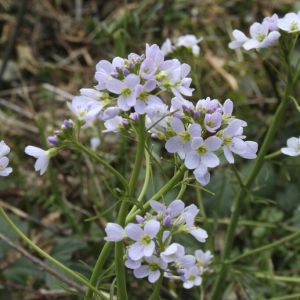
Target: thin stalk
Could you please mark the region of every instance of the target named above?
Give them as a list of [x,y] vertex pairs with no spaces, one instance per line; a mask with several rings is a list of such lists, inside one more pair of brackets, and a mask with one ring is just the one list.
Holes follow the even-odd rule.
[[241,259],[258,253],[274,248],[283,244],[290,240],[294,239],[299,236],[300,236],[300,231],[297,231],[275,242],[267,244],[267,245],[251,250],[248,251],[243,254],[232,259],[227,262],[229,263],[233,263]]
[[296,299],[300,299],[300,293],[296,293],[298,294],[292,294],[284,296],[277,297],[269,299],[270,300],[281,300]]
[[270,154],[266,155],[264,159],[266,160],[270,160],[277,157],[281,155],[283,153],[279,150]]
[[153,200],[157,200],[161,198],[164,195],[178,183],[182,177],[185,171],[185,168],[183,164],[174,175],[158,192],[152,196],[150,200],[147,201],[143,206],[142,210],[140,209],[139,209],[133,213],[128,215],[126,219],[126,224],[134,220],[135,216],[141,213],[146,210],[150,207],[150,201]]
[[276,281],[290,283],[295,283],[300,284],[300,277],[295,277],[281,276],[269,274],[259,273],[261,272],[256,272],[252,274],[258,278],[266,279]]
[[149,298],[148,300],[159,300],[160,298],[160,290],[163,280],[163,273],[161,273],[161,275],[159,279],[155,284],[153,292]]
[[182,182],[180,189],[175,199],[181,199],[181,198],[185,192],[185,191],[187,187],[189,179],[188,181],[189,170],[185,171]]
[[125,188],[127,189],[128,182],[127,182],[126,178],[122,175],[114,168],[107,162],[91,150],[82,144],[78,142],[74,144],[77,148],[81,150],[90,157],[96,161],[101,164],[108,169],[111,173],[117,177],[124,187]]
[[96,289],[90,282],[81,275],[74,271],[70,269],[63,264],[57,260],[40,248],[23,233],[14,223],[0,206],[0,214],[7,223],[22,240],[27,243],[28,247],[29,246],[40,255],[52,263],[57,267],[62,270],[67,274],[69,275],[77,281],[90,289],[98,295],[101,295],[101,292]]
[[[279,105],[273,118],[270,126],[265,137],[258,155],[253,167],[245,183],[244,189],[242,187],[233,200],[232,205],[232,213],[230,223],[226,235],[225,246],[222,258],[222,261],[224,262],[229,259],[231,253],[235,231],[236,227],[238,223],[240,213],[242,201],[245,197],[245,193],[248,193],[249,188],[251,187],[255,179],[262,167],[264,160],[266,154],[270,145],[281,122],[293,87],[294,82],[289,74],[288,78],[292,80],[288,80],[283,99]],[[222,263],[221,269],[214,286],[211,299],[213,300],[217,300],[221,299],[221,295],[223,290],[228,269],[228,265],[225,263]]]
[[[128,187],[128,193],[127,197],[131,198],[134,194],[136,187],[142,164],[145,147],[145,118],[141,117],[137,131],[137,135],[138,141],[135,161],[131,176]],[[115,244],[115,265],[117,288],[117,295],[118,299],[126,300],[128,299],[127,294],[126,283],[125,268],[123,259],[124,253],[124,246],[122,241]],[[117,220],[117,223],[124,227],[130,203],[124,199],[121,204]]]

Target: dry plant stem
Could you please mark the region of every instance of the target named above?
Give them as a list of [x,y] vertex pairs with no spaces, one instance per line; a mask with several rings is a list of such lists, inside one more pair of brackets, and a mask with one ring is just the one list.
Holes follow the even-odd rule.
[[[143,115],[140,119],[137,130],[137,137],[138,141],[135,161],[131,176],[128,187],[128,192],[121,204],[117,220],[117,223],[123,227],[125,224],[126,218],[130,204],[127,198],[132,198],[136,189],[138,179],[142,165],[145,146],[146,133],[145,132],[145,118]],[[115,265],[117,284],[117,298],[121,300],[128,300],[127,294],[126,283],[125,268],[123,259],[124,253],[124,246],[122,241],[115,244]]]
[[41,260],[32,255],[22,247],[18,245],[17,245],[5,236],[4,235],[0,233],[0,239],[20,253],[31,261],[36,265],[37,265],[43,270],[44,270],[60,280],[70,286],[74,288],[78,291],[83,293],[84,291],[85,293],[85,288],[65,276],[57,271],[46,264]]
[[72,277],[77,281],[87,287],[93,291],[98,295],[99,295],[103,294],[95,288],[90,282],[81,275],[74,271],[70,269],[63,264],[57,260],[40,248],[29,239],[14,223],[5,212],[1,207],[0,210],[0,214],[3,218],[8,224],[22,240],[26,242],[30,247],[40,255],[48,260],[60,269]]
[[263,142],[257,158],[251,171],[245,183],[244,188],[241,189],[233,200],[232,207],[232,213],[230,223],[226,235],[225,246],[222,258],[223,263],[221,269],[214,286],[211,299],[216,300],[222,299],[222,292],[225,282],[229,266],[224,262],[230,258],[236,226],[237,226],[239,218],[242,200],[246,197],[247,191],[252,185],[263,164],[265,156],[279,126],[282,120],[283,115],[287,105],[293,86],[294,82],[291,76],[289,74],[287,84],[283,98],[277,109]]

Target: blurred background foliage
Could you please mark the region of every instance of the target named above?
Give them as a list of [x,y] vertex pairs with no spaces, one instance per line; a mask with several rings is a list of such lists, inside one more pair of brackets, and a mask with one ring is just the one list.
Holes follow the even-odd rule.
[[[187,52],[177,53],[181,61],[192,65],[193,84],[197,89],[193,100],[209,96],[223,101],[230,97],[236,105],[235,115],[248,122],[247,133],[250,140],[261,141],[282,93],[283,79],[280,73],[275,73],[272,66],[279,67],[279,52],[274,48],[263,51],[259,57],[255,51],[232,51],[227,46],[233,29],[238,28],[246,32],[250,24],[276,12],[280,15],[300,9],[300,2],[289,0],[264,0],[250,1],[228,0],[146,0],[140,1],[52,0],[0,0],[0,139],[4,139],[13,149],[10,156],[14,171],[11,177],[0,179],[0,203],[23,231],[43,249],[67,265],[88,277],[103,244],[103,229],[106,222],[114,220],[117,190],[113,189],[114,179],[104,170],[85,157],[66,151],[54,159],[50,169],[43,178],[33,171],[33,159],[24,156],[24,148],[27,144],[46,146],[46,139],[70,114],[65,103],[79,92],[80,88],[94,86],[95,65],[101,59],[111,59],[115,56],[126,56],[131,52],[142,53],[145,43],[162,44],[167,37],[174,38],[187,33],[202,37],[200,58],[194,58]],[[239,228],[235,241],[234,256],[279,239],[292,232],[300,229],[300,179],[299,172],[300,158],[282,157],[266,162],[249,197],[245,201]],[[300,285],[276,279],[264,280],[259,277],[260,272],[285,276],[300,276],[300,240],[296,239],[277,248],[237,262],[230,270],[230,282],[224,292],[224,299],[271,299],[300,292]],[[0,239],[0,299],[82,299],[71,288],[22,255]],[[239,186],[230,167],[225,163],[213,175],[207,193],[189,185],[183,199],[189,204],[203,198],[206,212],[199,221],[211,233],[207,245],[215,256],[216,267],[223,248],[224,235],[230,214],[230,203]],[[134,147],[123,138],[113,135],[102,136],[100,124],[85,131],[83,138],[88,145],[91,137],[100,136],[101,142],[98,152],[126,175],[134,156]],[[175,282],[166,281],[162,293],[164,299],[200,299],[208,299],[215,276],[213,272],[205,281],[202,290],[183,291]],[[291,100],[283,125],[278,131],[270,153],[285,145],[287,137],[300,135],[300,116]],[[172,171],[173,159],[165,153],[161,144],[153,143],[159,162],[153,164],[152,184],[147,197],[169,177]],[[135,280],[128,271],[130,299],[144,299],[152,290],[145,280]],[[25,247],[0,218],[0,233],[18,246]],[[104,288],[110,289],[114,274],[110,271],[104,275]],[[237,168],[245,176],[251,163],[240,160]],[[295,59],[300,56],[300,48],[296,47]],[[295,98],[299,100],[299,90],[295,90]],[[176,196],[175,192],[168,195],[169,200]],[[192,250],[196,244],[187,240]]]

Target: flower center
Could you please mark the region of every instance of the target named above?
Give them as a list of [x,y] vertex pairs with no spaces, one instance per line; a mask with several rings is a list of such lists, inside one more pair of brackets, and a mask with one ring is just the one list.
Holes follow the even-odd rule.
[[122,89],[121,94],[121,95],[125,97],[129,97],[130,96],[132,92],[130,88],[126,87]]
[[151,241],[151,237],[148,235],[146,234],[142,236],[140,240],[141,244],[145,246],[149,245]]
[[199,266],[203,266],[203,260],[201,258],[197,258],[197,263]]
[[208,127],[214,127],[214,125],[213,121],[209,120],[211,121],[207,121],[206,124]]
[[139,95],[138,99],[141,101],[145,102],[148,98],[148,93],[147,92],[143,92]]
[[207,149],[206,145],[203,144],[199,146],[197,150],[197,152],[201,155],[205,155],[203,154],[207,153]]
[[295,21],[293,21],[290,26],[290,30],[293,31],[297,31],[299,28],[299,26],[297,22]]
[[155,79],[159,81],[163,81],[163,80],[167,79],[167,73],[164,71],[160,71],[157,75],[156,73]]
[[159,270],[159,268],[157,264],[153,262],[151,262],[150,264],[149,262],[149,267],[150,271],[154,272],[155,271]]
[[232,137],[230,136],[225,136],[224,139],[224,145],[230,145],[232,142]]
[[196,277],[195,275],[190,275],[188,278],[189,281],[195,281]]
[[183,132],[179,134],[183,142],[189,142],[191,140],[191,136],[190,136],[189,132]]
[[265,34],[258,33],[256,37],[256,38],[259,42],[263,42],[265,40],[266,36]]

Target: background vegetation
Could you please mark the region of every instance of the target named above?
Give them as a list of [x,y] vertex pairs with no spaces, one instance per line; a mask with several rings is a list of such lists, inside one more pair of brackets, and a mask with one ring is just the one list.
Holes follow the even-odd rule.
[[[246,31],[250,24],[276,12],[281,15],[300,9],[300,3],[291,0],[261,1],[216,0],[170,1],[148,0],[138,1],[26,0],[0,0],[0,137],[13,149],[10,157],[14,171],[11,176],[0,180],[0,204],[24,232],[43,249],[68,266],[89,277],[102,245],[105,222],[114,220],[115,190],[111,189],[112,177],[87,158],[66,151],[53,160],[50,170],[42,177],[33,171],[33,160],[23,153],[27,144],[46,146],[46,137],[52,133],[70,113],[66,107],[66,102],[79,92],[80,87],[93,87],[95,66],[100,59],[110,59],[116,55],[125,56],[132,51],[138,53],[143,51],[145,42],[161,44],[167,38],[191,33],[204,38],[200,45],[202,50],[199,58],[194,58],[186,53],[179,53],[180,59],[192,65],[194,81],[198,91],[193,100],[208,96],[223,100],[230,98],[236,103],[235,115],[248,122],[247,135],[250,140],[261,141],[282,93],[282,81],[266,61],[278,64],[278,52],[272,48],[259,57],[256,52],[232,51],[227,47],[232,29],[237,28]],[[276,241],[300,228],[300,179],[299,172],[300,158],[281,157],[266,162],[248,198],[243,204],[239,230],[235,239],[234,257],[245,251]],[[300,300],[300,238],[254,256],[246,257],[236,262],[230,270],[230,282],[224,292],[224,299],[269,299],[299,293]],[[27,248],[0,218],[0,299],[82,299],[62,279],[57,277],[58,270],[51,266],[54,275],[45,270],[49,265]],[[210,192],[201,192],[193,186],[188,186],[184,199],[189,204],[203,197],[206,210],[202,212],[201,225],[211,233],[207,246],[214,254],[216,267],[223,248],[224,235],[230,214],[230,203],[239,186],[231,169],[226,164],[215,172],[207,188]],[[97,130],[87,130],[84,138],[88,144],[91,137],[100,136],[101,142],[98,152],[126,175],[134,154],[131,143],[115,135],[101,136],[101,125]],[[279,128],[270,153],[284,146],[288,137],[300,135],[300,117],[291,101],[283,127]],[[199,290],[184,291],[173,282],[166,281],[162,293],[164,299],[199,299]],[[130,299],[145,299],[152,289],[146,280],[135,280],[128,270]],[[165,154],[161,164],[153,165],[152,187],[149,194],[167,177],[172,163]],[[204,280],[202,299],[209,299],[212,283],[216,277],[213,273]],[[237,167],[245,176],[251,162],[241,161]],[[17,247],[28,250],[25,256],[9,245],[7,238]],[[152,143],[159,155],[165,153],[160,144]],[[39,265],[26,257],[30,253],[39,259]],[[105,287],[109,290],[113,278],[108,275]],[[287,281],[286,277],[297,279]]]

